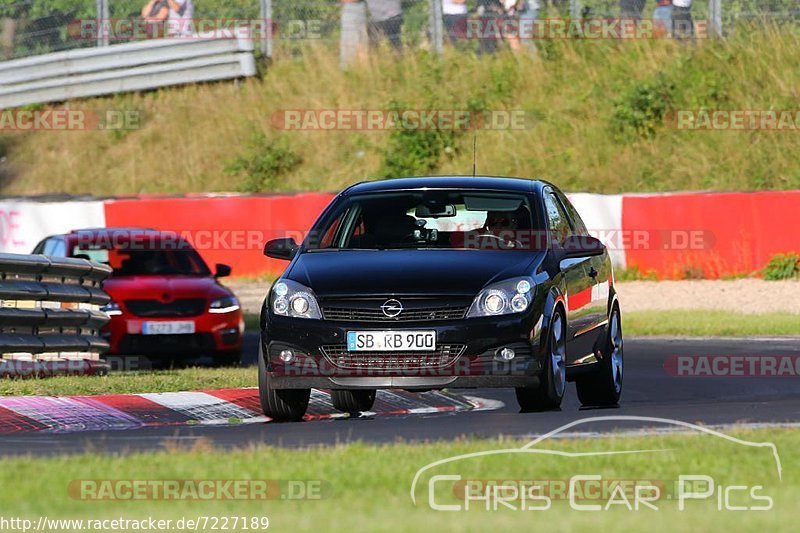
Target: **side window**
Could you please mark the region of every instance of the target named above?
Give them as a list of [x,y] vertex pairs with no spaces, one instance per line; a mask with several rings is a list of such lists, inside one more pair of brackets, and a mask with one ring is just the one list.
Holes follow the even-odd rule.
[[59,238],[51,240],[53,244],[51,253],[47,254],[57,257],[66,257],[66,246],[64,240]]
[[44,240],[39,242],[34,249],[33,248],[32,254],[36,255],[39,254],[44,254],[45,246],[47,239]]
[[571,224],[574,229],[574,234],[581,236],[588,236],[589,233],[584,222],[575,208],[563,194],[556,193],[558,198],[563,206],[564,206],[571,222]]
[[565,212],[556,197],[549,191],[544,192],[544,199],[548,222],[548,229],[553,233],[553,237],[558,243],[563,244],[567,236],[571,234],[572,230]]

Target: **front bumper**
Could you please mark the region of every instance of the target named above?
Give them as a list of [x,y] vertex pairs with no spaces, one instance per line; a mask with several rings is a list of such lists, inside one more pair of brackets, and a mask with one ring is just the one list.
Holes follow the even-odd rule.
[[[126,314],[112,317],[111,322],[102,330],[102,335],[109,340],[111,355],[193,355],[223,352],[233,352],[241,350],[244,330],[243,316],[240,310],[222,314],[206,313],[193,317],[143,319]],[[152,322],[191,321],[195,322],[195,333],[175,335],[142,335],[142,326],[145,321]]]
[[[543,356],[541,315],[531,311],[526,314],[444,321],[389,323],[358,323],[291,318],[270,314],[266,316],[261,338],[263,355],[272,387],[279,389],[327,388],[365,389],[388,388],[415,389],[501,387],[537,387]],[[429,354],[422,353],[406,354],[399,352],[369,353],[365,360],[361,352],[346,352],[346,332],[354,330],[397,331],[436,330],[437,347],[443,347],[443,351]],[[516,355],[511,361],[500,360],[496,353],[504,347],[512,348]],[[290,349],[295,357],[289,362],[282,361],[280,353]],[[332,355],[331,348],[340,350]]]

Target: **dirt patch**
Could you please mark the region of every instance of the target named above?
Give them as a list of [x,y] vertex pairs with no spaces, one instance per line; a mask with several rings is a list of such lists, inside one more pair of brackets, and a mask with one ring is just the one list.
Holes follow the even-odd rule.
[[639,281],[619,283],[617,287],[622,311],[689,309],[734,311],[740,313],[753,314],[773,312],[786,312],[800,314],[800,281],[767,281],[756,279],[743,279],[731,281],[705,280],[689,281]]

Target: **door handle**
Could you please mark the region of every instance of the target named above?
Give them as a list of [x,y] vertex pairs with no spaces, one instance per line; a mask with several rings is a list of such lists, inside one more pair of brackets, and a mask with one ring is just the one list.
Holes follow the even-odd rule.
[[589,276],[594,279],[595,278],[598,276],[598,271],[593,267],[591,267],[588,273]]

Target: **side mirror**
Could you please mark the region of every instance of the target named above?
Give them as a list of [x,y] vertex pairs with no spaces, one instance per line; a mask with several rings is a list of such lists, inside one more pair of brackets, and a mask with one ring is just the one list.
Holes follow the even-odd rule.
[[216,264],[215,278],[219,278],[226,277],[230,276],[232,272],[232,268],[228,265],[224,264]]
[[562,248],[564,259],[571,258],[577,258],[602,255],[606,249],[602,242],[596,238],[591,236],[572,235],[566,239]]
[[264,255],[271,258],[285,260],[291,260],[297,252],[300,246],[295,242],[293,238],[284,238],[282,239],[275,239],[267,242],[264,248]]

